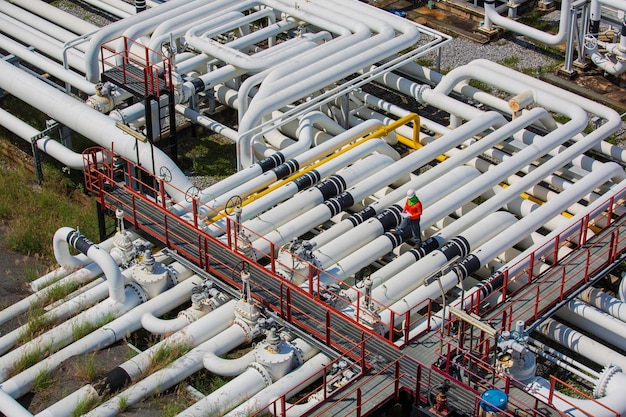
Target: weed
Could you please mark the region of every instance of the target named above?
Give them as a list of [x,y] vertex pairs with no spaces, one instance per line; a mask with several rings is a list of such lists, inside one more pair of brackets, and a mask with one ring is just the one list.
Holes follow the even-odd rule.
[[32,303],[28,312],[28,321],[24,327],[20,332],[19,339],[21,343],[26,343],[38,336],[50,325],[54,322],[45,312],[41,304]]
[[34,392],[44,390],[52,385],[57,381],[52,377],[52,373],[48,370],[44,369],[38,374],[33,383],[32,389]]
[[51,303],[62,299],[77,289],[80,285],[74,282],[66,282],[62,283],[58,282],[45,289],[46,303]]
[[8,372],[9,377],[16,375],[24,370],[29,368],[44,359],[44,357],[49,353],[50,346],[38,346],[37,348],[31,349],[27,351],[14,363],[12,368]]
[[87,397],[89,398],[85,398],[78,402],[75,408],[72,413],[72,417],[79,417],[85,414],[93,408],[97,403],[97,399],[91,397]]
[[96,363],[96,353],[95,352],[83,355],[77,359],[76,365],[77,364],[76,368],[78,376],[84,380],[89,381],[93,381],[97,374]]
[[92,332],[94,330],[101,327],[106,324],[110,322],[116,317],[111,313],[109,313],[94,322],[89,322],[75,323],[72,327],[72,333],[74,340],[77,340]]
[[164,343],[157,348],[150,356],[150,364],[148,374],[153,373],[165,367],[176,359],[190,350],[190,346],[185,344],[175,345]]
[[511,68],[515,68],[520,62],[520,57],[516,55],[512,55],[504,58],[500,61],[500,64]]
[[[9,247],[18,252],[30,255],[39,255],[49,263],[54,261],[53,249],[49,239],[60,227],[70,225],[79,224],[82,232],[89,236],[98,236],[97,217],[90,198],[88,203],[83,199],[78,200],[73,197],[74,187],[67,186],[67,179],[60,170],[44,164],[44,186],[33,188],[34,180],[34,175],[22,167],[12,169],[2,164],[0,168],[0,187],[3,197],[0,201],[0,219],[9,222],[10,226],[7,230],[6,241]],[[24,190],[33,190],[33,192],[24,192]]]
[[425,67],[429,68],[434,66],[434,61],[430,59],[421,58],[416,60],[416,63],[424,67]]
[[128,398],[125,396],[120,396],[118,400],[118,407],[119,411],[124,411],[128,405]]
[[492,90],[491,86],[483,82],[478,80],[473,79],[469,81],[469,85],[475,88],[482,90],[486,92],[491,92]]

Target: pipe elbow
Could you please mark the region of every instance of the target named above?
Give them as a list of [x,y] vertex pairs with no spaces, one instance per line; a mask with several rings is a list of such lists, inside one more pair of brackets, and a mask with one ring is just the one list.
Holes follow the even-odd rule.
[[190,322],[183,316],[178,316],[177,318],[168,320],[159,318],[150,312],[142,314],[141,321],[142,327],[146,330],[154,334],[166,334],[173,333],[185,327]]
[[71,233],[76,233],[76,231],[69,227],[62,227],[56,231],[53,237],[53,249],[56,261],[63,267],[69,269],[75,269],[80,268],[87,264],[87,262],[81,260],[77,257],[70,254],[69,247],[69,237]]

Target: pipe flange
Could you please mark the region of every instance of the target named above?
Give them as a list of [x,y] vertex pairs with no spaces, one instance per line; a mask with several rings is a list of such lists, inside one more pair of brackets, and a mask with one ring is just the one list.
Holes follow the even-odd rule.
[[420,104],[424,104],[425,102],[423,95],[426,91],[431,90],[431,87],[427,85],[420,85],[417,89],[415,96],[415,97],[418,101]]
[[293,353],[295,358],[297,362],[297,366],[296,367],[302,366],[304,363],[304,359],[302,349],[294,343],[290,343],[293,348]]
[[249,369],[253,369],[257,371],[261,376],[265,384],[265,387],[269,387],[272,383],[272,379],[270,374],[265,367],[260,364],[257,362],[252,362],[248,367]]
[[606,389],[612,377],[617,373],[622,372],[622,368],[618,366],[613,364],[609,364],[603,371],[603,372],[597,380],[593,395],[594,395],[594,398],[603,398],[606,394]]
[[168,280],[170,284],[170,288],[172,288],[179,284],[178,278],[178,274],[177,271],[171,266],[169,265],[164,267],[167,270],[168,274]]
[[140,301],[140,303],[145,303],[148,299],[148,298],[146,293],[140,285],[135,282],[131,282],[125,286],[130,289],[136,293]]

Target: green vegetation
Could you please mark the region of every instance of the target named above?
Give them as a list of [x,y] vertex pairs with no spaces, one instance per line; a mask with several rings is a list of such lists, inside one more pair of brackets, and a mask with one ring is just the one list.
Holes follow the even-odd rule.
[[24,370],[29,368],[34,365],[43,360],[48,353],[50,347],[42,345],[34,349],[31,349],[27,351],[14,363],[12,368],[7,371],[9,378],[13,376],[18,374]]
[[185,344],[173,345],[165,343],[157,348],[150,356],[150,364],[148,374],[153,373],[165,367],[181,356],[188,352],[192,348]]
[[62,283],[58,282],[50,286],[45,289],[46,303],[52,303],[62,299],[80,287],[80,284],[76,282],[66,282]]
[[76,323],[72,325],[72,334],[75,341],[85,336],[90,333],[94,330],[99,328],[110,322],[116,317],[111,313],[107,314],[94,322],[88,322]]
[[235,144],[219,135],[212,135],[207,137],[197,138],[193,141],[194,145],[188,149],[181,149],[185,145],[181,145],[180,158],[180,162],[183,167],[192,171],[198,175],[207,176],[211,176],[219,179],[227,177],[236,172],[236,148]]
[[473,79],[469,81],[469,85],[475,88],[482,90],[486,92],[491,92],[492,90],[491,86],[481,81],[480,81]]
[[521,61],[520,57],[516,55],[512,55],[504,58],[499,62],[500,64],[511,68],[515,68],[520,62]]
[[0,201],[0,222],[10,225],[6,232],[6,241],[8,246],[15,251],[34,256],[38,256],[51,263],[54,259],[51,241],[53,234],[61,227],[71,225],[80,225],[81,232],[92,239],[98,236],[98,227],[94,204],[91,199],[86,199],[76,196],[76,185],[58,169],[47,164],[43,164],[44,180],[44,187],[38,186],[34,175],[22,167],[10,168],[5,165],[0,164],[0,187],[3,197]]
[[96,366],[96,352],[93,353],[82,355],[78,358],[76,364],[77,376],[86,381],[93,381],[98,373]]
[[32,340],[44,332],[53,322],[46,314],[41,304],[32,303],[30,306],[27,317],[28,321],[20,333],[19,337],[20,343],[26,343]]
[[72,413],[72,417],[79,417],[85,414],[89,411],[98,403],[97,399],[90,397],[89,398],[85,398],[80,401],[76,406]]
[[52,373],[48,370],[42,370],[37,376],[33,383],[32,391],[41,391],[46,389],[52,386],[52,385],[58,381],[52,377]]

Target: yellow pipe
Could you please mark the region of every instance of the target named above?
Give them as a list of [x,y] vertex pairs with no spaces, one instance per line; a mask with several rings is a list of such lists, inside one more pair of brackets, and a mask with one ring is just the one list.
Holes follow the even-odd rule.
[[[524,192],[522,192],[521,194],[520,192],[520,197],[531,201],[537,204],[541,205],[545,204],[545,202],[535,197]],[[588,226],[594,233],[598,233],[601,229],[593,225],[589,224]],[[565,211],[560,214],[567,218],[571,218],[574,216],[570,213]],[[508,184],[504,183],[499,184],[504,188],[508,188]]]
[[[241,205],[244,206],[269,193],[275,190],[286,183],[299,177],[325,163],[345,153],[368,140],[388,135],[391,131],[395,131],[399,127],[413,120],[413,135],[412,144],[415,146],[422,146],[419,142],[419,135],[421,124],[419,114],[411,113],[386,126],[382,126],[375,131],[336,152],[308,166],[286,178],[275,183],[262,191],[248,197]],[[207,224],[217,221],[227,215],[226,213],[221,213],[206,221]]]

